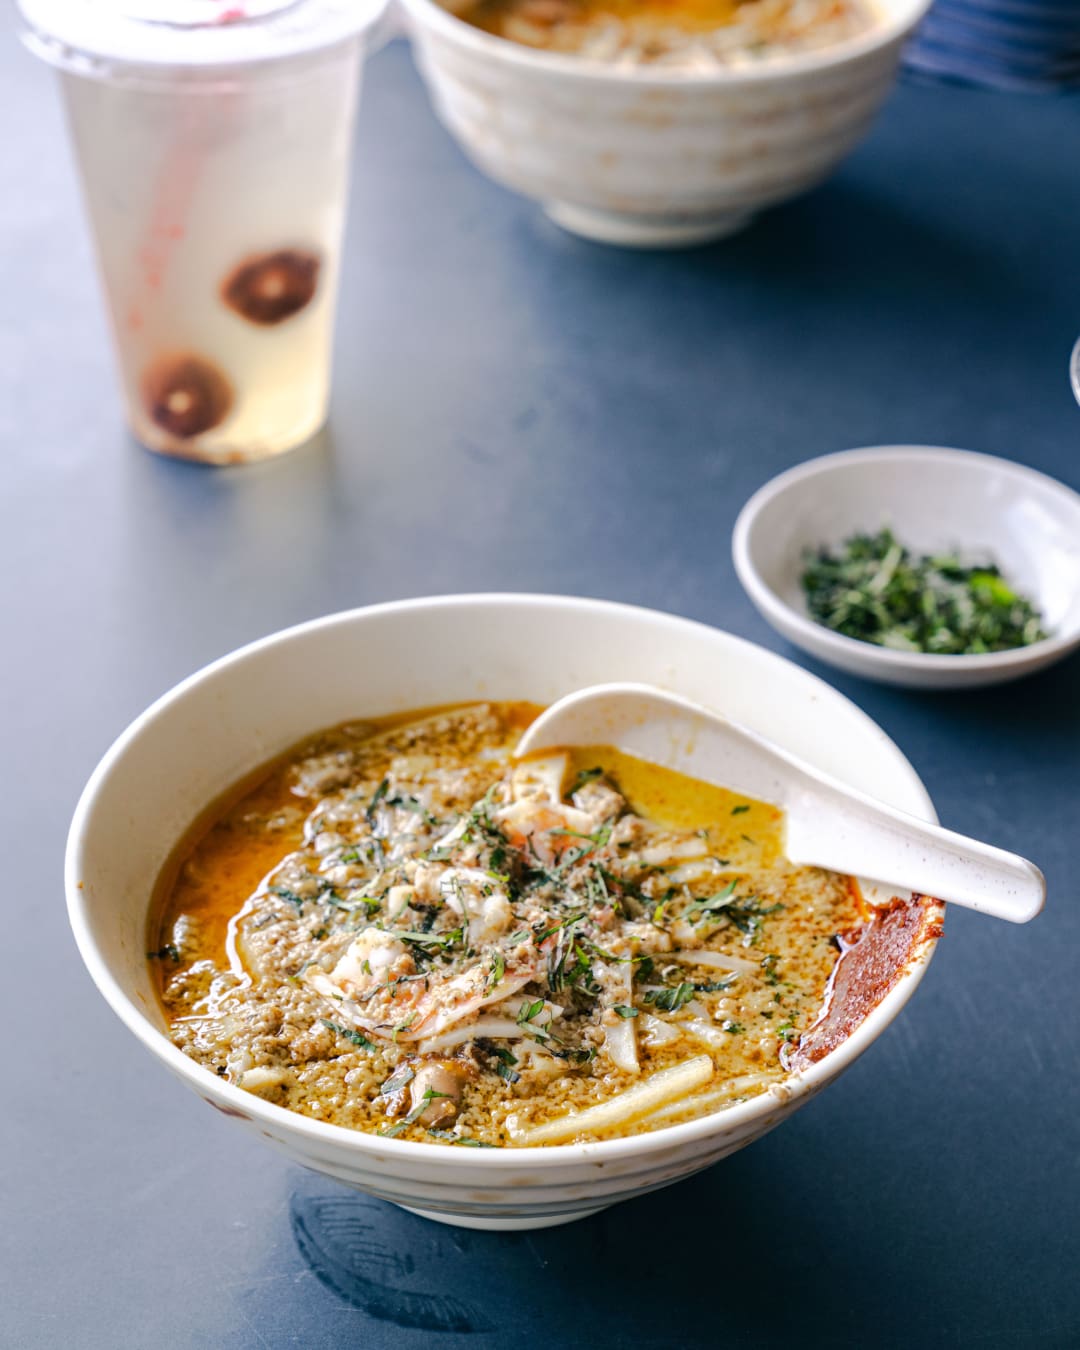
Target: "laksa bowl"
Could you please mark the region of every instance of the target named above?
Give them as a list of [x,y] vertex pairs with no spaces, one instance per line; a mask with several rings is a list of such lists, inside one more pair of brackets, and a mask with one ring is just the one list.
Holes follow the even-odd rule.
[[[731,635],[663,614],[603,602],[543,596],[479,595],[392,603],[332,616],[265,638],[207,667],[169,692],[131,725],[104,757],[84,791],[71,826],[66,866],[69,915],[80,951],[102,995],[145,1046],[203,1099],[296,1161],[347,1184],[443,1222],[482,1228],[533,1228],[563,1223],[687,1177],[767,1133],[848,1067],[886,1027],[915,990],[940,934],[942,906],[906,895],[896,899],[860,878],[864,898],[883,907],[838,964],[825,1013],[814,1028],[820,1053],[804,1053],[805,1031],[789,1072],[757,1094],[675,1125],[641,1123],[646,1132],[578,1142],[449,1148],[445,1130],[429,1143],[354,1129],[290,1109],[207,1068],[174,1045],[150,959],[149,910],[164,868],[209,806],[255,771],[322,728],[443,705],[505,702],[546,704],[581,686],[624,678],[654,684],[721,711],[837,777],[912,814],[933,821],[933,808],[913,768],[877,725],[827,685],[781,658]],[[510,954],[490,980],[502,980],[518,957]],[[573,830],[555,830],[586,852]],[[896,914],[902,922],[891,926],[879,914]]]
[[[928,8],[931,0],[865,0],[870,19],[866,30],[820,48],[779,52],[729,66],[673,68],[537,49],[466,23],[437,0],[402,0],[417,60],[438,115],[473,163],[496,181],[539,202],[557,223],[575,233],[601,242],[640,247],[681,246],[719,238],[741,229],[757,212],[801,194],[825,180],[862,138],[894,83],[902,44]],[[548,6],[561,0],[526,0]]]

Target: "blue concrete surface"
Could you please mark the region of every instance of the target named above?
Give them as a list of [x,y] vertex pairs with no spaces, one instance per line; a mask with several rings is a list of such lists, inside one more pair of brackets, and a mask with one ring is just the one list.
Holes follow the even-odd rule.
[[1080,806],[1080,662],[994,692],[930,695],[889,690],[813,666],[881,722],[923,774],[946,824],[1033,855],[1049,876],[1050,906],[1023,929],[956,912],[919,997],[851,1073],[781,1130],[691,1182],[568,1228],[502,1237],[440,1228],[290,1166],[174,1083],[123,1029],[90,985],[67,931],[60,876],[63,838],[78,791],[107,743],[157,694],[211,658],[288,623],[372,600],[491,588],[575,592],[653,605],[725,627],[804,662],[759,620],[733,578],[728,536],[739,505],[768,476],[813,454],[869,443],[952,444],[1010,456],[1080,486],[1080,414],[1067,387],[1066,357],[1080,327],[1080,103],[902,84],[867,141],[830,184],[720,246],[671,255],[618,252],[574,240],[470,169],[433,117],[404,48],[395,45],[373,60],[361,113],[331,428],[314,446],[261,468],[212,472],[153,458],[129,444],[119,418],[107,339],[60,114],[47,74],[8,39],[0,49],[5,108],[0,209],[0,398],[5,732],[3,1009],[8,1035],[0,1137],[0,1343],[14,1347],[332,1347],[654,1347],[1061,1348],[1080,1345],[1080,1079],[1078,817]]

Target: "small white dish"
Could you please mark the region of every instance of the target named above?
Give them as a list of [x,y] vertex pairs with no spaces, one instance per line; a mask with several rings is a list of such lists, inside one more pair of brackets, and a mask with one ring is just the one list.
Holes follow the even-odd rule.
[[[812,656],[848,672],[895,685],[939,689],[983,686],[1012,680],[1050,665],[1080,646],[1080,494],[1042,473],[997,457],[954,449],[911,446],[886,446],[841,452],[814,459],[770,480],[749,499],[736,521],[732,547],[737,574],[755,607],[775,629]],[[990,553],[1012,585],[1038,605],[1050,637],[1029,646],[998,653],[954,656],[894,651],[839,634],[810,619],[800,584],[806,550],[837,545],[853,534],[889,525],[904,545],[926,552],[956,548],[977,557]]]
[[[763,1094],[704,1118],[644,1134],[594,1143],[484,1150],[449,1148],[361,1133],[294,1113],[213,1075],[170,1042],[146,957],[148,903],[161,868],[190,822],[231,784],[314,730],[352,718],[450,702],[517,697],[547,704],[584,685],[625,678],[660,686],[735,718],[844,782],[914,816],[934,821],[933,806],[913,768],[881,729],[847,699],[805,670],[737,637],[668,615],[608,603],[564,597],[481,595],[394,602],[316,620],[251,644],[186,679],[135,720],[104,756],[82,795],[71,826],[66,864],[69,916],[80,951],[96,985],[122,1021],[153,1055],[208,1103],[302,1165],[442,1222],[477,1228],[527,1229],[563,1223],[681,1179],[732,1153],[775,1127],[840,1075],[881,1034],[916,990],[940,934],[941,907],[928,906],[887,992],[834,1050]],[[892,893],[866,881],[863,891],[872,902],[886,901]]]

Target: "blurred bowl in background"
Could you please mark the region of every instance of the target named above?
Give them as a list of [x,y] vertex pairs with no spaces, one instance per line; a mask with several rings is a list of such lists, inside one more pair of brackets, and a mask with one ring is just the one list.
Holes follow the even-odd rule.
[[825,179],[862,138],[893,84],[903,41],[925,13],[930,0],[879,0],[880,21],[866,33],[830,47],[733,68],[679,72],[648,65],[628,67],[535,49],[488,34],[452,15],[433,0],[402,0],[418,61],[439,116],[477,167],[501,184],[540,201],[553,220],[574,233],[602,242],[641,247],[678,246],[724,237],[745,225],[756,212],[802,193]]
[[[743,507],[732,535],[736,572],[755,607],[776,630],[816,658],[848,672],[895,685],[938,689],[983,686],[1012,680],[1052,664],[1080,646],[1080,494],[1044,474],[1001,458],[960,450],[902,445],[845,451],[812,459],[767,482]],[[853,534],[875,531],[887,523],[902,544],[930,553],[955,549],[977,557],[991,554],[1010,583],[1035,603],[1051,636],[1025,647],[978,655],[941,655],[889,649],[842,635],[810,619],[801,585],[806,552],[824,545],[834,547]]]

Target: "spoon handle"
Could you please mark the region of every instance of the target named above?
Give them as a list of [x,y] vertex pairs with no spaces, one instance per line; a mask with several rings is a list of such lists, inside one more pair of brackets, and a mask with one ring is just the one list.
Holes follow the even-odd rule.
[[912,890],[1013,922],[1027,922],[1041,911],[1046,891],[1044,876],[1034,864],[1015,854],[925,822],[849,789],[837,789],[831,782],[815,775],[813,782],[799,784],[789,801],[786,850],[792,861],[855,874],[895,887]]
[[559,746],[611,744],[639,757],[715,783],[721,783],[783,808],[787,816],[785,852],[793,862],[818,866],[923,894],[1015,922],[1026,922],[1039,912],[1045,900],[1045,880],[1037,867],[1017,855],[930,824],[849,787],[750,730],[677,695],[646,685],[623,682],[594,686],[563,697],[546,710],[524,734],[516,753],[523,755]]

